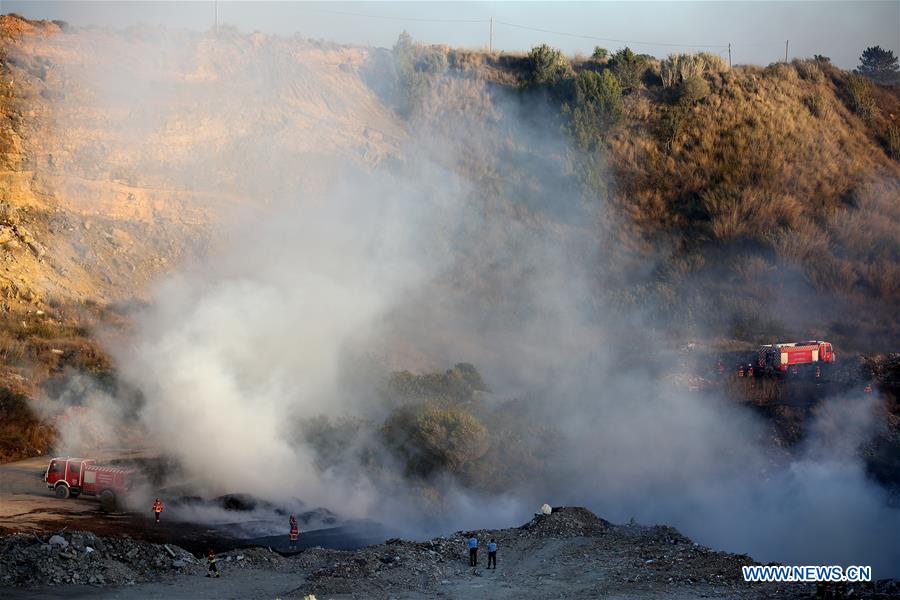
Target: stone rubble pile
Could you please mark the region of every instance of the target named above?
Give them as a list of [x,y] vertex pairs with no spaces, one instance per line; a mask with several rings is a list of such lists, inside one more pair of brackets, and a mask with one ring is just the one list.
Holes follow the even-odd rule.
[[180,572],[192,572],[202,568],[202,563],[187,551],[177,546],[140,542],[127,537],[114,538],[110,537],[101,538],[87,532],[70,532],[40,538],[31,534],[14,534],[0,538],[0,586],[39,586],[74,583],[79,584],[130,584],[155,579]]
[[536,514],[532,520],[519,528],[523,535],[531,537],[564,537],[601,535],[609,530],[611,523],[595,515],[587,509],[580,507],[553,507],[550,514],[540,513]]

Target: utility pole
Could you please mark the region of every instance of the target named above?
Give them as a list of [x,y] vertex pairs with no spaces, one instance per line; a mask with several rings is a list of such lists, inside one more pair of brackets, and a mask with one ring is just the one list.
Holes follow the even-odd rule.
[[786,40],[785,45],[785,63],[789,62],[788,61],[788,50],[789,40]]
[[728,59],[729,69],[731,69],[732,65],[731,45],[730,41],[728,44]]
[[215,33],[217,36],[219,32],[218,23],[218,0],[214,0],[214,27]]
[[489,48],[489,54],[492,54],[493,39],[494,33],[494,23],[493,16],[491,16],[490,19],[490,25]]

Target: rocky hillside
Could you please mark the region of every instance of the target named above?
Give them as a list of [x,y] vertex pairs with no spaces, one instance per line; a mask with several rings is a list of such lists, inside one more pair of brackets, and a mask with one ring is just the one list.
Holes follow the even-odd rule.
[[[293,184],[315,185],[315,177],[326,177],[330,157],[354,157],[362,164],[375,164],[395,150],[403,128],[365,83],[360,74],[370,51],[288,39],[223,32],[219,37],[135,29],[126,31],[72,30],[47,22],[30,23],[6,14],[0,22],[2,62],[2,193],[4,225],[0,233],[7,261],[7,296],[107,301],[143,294],[147,282],[202,245],[211,225],[228,215],[234,206],[261,208]],[[298,168],[281,171],[294,162]]]
[[136,29],[114,32],[96,29],[71,30],[64,23],[30,22],[11,14],[0,17],[0,250],[4,266],[0,273],[0,382],[10,393],[0,403],[0,459],[45,448],[53,430],[28,419],[23,397],[37,395],[46,381],[73,371],[107,375],[111,366],[95,339],[99,329],[114,335],[128,322],[120,318],[129,303],[147,298],[149,286],[159,275],[204,253],[211,242],[231,243],[214,236],[218,226],[242,211],[260,211],[288,189],[293,195],[329,180],[331,161],[350,159],[366,169],[395,152],[404,135],[402,124],[363,80],[370,50],[225,31],[216,36]]
[[[896,148],[900,95],[895,88],[873,86],[820,60],[729,69],[712,61],[688,78],[673,63],[631,56],[593,61],[554,59],[540,67],[534,56],[491,54],[431,47],[404,40],[391,52],[224,29],[214,35],[138,27],[120,31],[70,28],[63,23],[29,21],[7,14],[0,18],[0,305],[0,384],[9,392],[0,403],[9,430],[0,434],[0,458],[47,447],[53,432],[35,421],[20,427],[25,397],[37,395],[49,380],[80,371],[109,378],[114,367],[96,342],[99,330],[113,336],[127,329],[129,304],[147,299],[154,279],[216,246],[246,243],[235,228],[223,237],[219,226],[322,188],[352,163],[356,169],[403,169],[404,146],[411,137],[435,138],[434,158],[472,182],[473,210],[491,211],[525,227],[541,228],[560,240],[601,240],[594,304],[621,311],[630,336],[634,314],[675,339],[735,339],[747,345],[777,337],[828,337],[844,351],[894,351],[899,332],[900,172]],[[522,274],[510,263],[458,269],[448,286],[499,304],[516,294],[497,293],[496,280],[513,285]],[[483,261],[479,247],[461,247],[463,266]]]

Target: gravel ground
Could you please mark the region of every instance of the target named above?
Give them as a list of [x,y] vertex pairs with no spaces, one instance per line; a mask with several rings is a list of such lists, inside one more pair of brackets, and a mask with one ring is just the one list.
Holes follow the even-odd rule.
[[[126,537],[100,537],[90,533],[66,532],[47,537],[18,533],[0,538],[0,597],[13,599],[96,598],[134,600],[146,598],[201,599],[239,598],[300,599],[312,593],[319,600],[330,598],[586,598],[657,599],[666,598],[730,598],[743,600],[770,598],[817,598],[815,585],[744,584],[740,576],[741,565],[756,564],[750,557],[717,551],[695,544],[671,527],[610,524],[584,509],[559,507],[549,515],[539,515],[521,527],[498,530],[463,531],[419,543],[395,539],[354,552],[310,548],[288,558],[266,548],[234,550],[218,554],[221,579],[206,579],[206,561],[175,545],[146,543]],[[894,580],[870,586],[843,589],[846,598],[900,598],[900,587]],[[497,570],[485,570],[485,544],[493,536],[499,545]],[[478,567],[469,567],[465,540],[475,534],[481,545]]]

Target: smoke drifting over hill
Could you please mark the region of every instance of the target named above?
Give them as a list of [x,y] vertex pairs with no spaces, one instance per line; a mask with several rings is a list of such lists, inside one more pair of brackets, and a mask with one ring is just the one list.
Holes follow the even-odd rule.
[[[368,164],[357,148],[335,143],[320,156],[291,151],[292,123],[280,112],[259,115],[270,129],[236,133],[238,150],[191,157],[189,164],[199,178],[231,171],[242,192],[268,190],[266,206],[232,211],[207,257],[159,283],[149,306],[138,315],[134,340],[113,349],[122,377],[144,393],[140,418],[154,444],[180,461],[190,477],[217,493],[250,491],[271,500],[297,499],[353,517],[368,517],[418,532],[517,523],[543,502],[585,504],[608,519],[671,523],[696,539],[770,560],[872,564],[879,575],[898,574],[900,513],[887,507],[885,492],[867,480],[855,450],[873,434],[875,405],[858,398],[835,399],[822,411],[802,452],[793,457],[774,453],[756,416],[735,406],[685,391],[662,376],[667,355],[654,347],[660,336],[646,325],[648,309],[609,311],[600,292],[619,255],[607,233],[613,218],[603,202],[586,202],[566,176],[572,155],[556,115],[540,101],[507,94],[483,82],[449,78],[435,81],[408,123],[398,153]],[[557,446],[550,464],[497,493],[468,488],[448,474],[413,480],[387,448],[377,457],[378,469],[358,461],[350,444],[340,464],[324,470],[298,422],[318,415],[359,417],[379,423],[396,407],[378,391],[393,369],[434,370],[462,360],[477,365],[494,394],[486,402],[518,398],[528,416],[553,430]],[[303,66],[283,54],[286,42],[258,37],[259,56],[283,58],[283,68],[253,70],[199,61],[223,98],[245,98],[247,103],[272,108]],[[300,134],[323,140],[340,127],[325,104],[312,130],[306,121]],[[206,99],[192,97],[187,85],[178,91],[179,115],[202,117]],[[166,55],[166,36],[144,41],[146,52]],[[238,171],[243,158],[265,157],[264,168]],[[157,122],[149,104],[134,120]],[[315,75],[293,81],[297,85],[318,86]],[[163,130],[173,121],[158,114]],[[135,143],[152,145],[151,134]],[[335,104],[353,103],[336,95]]]

